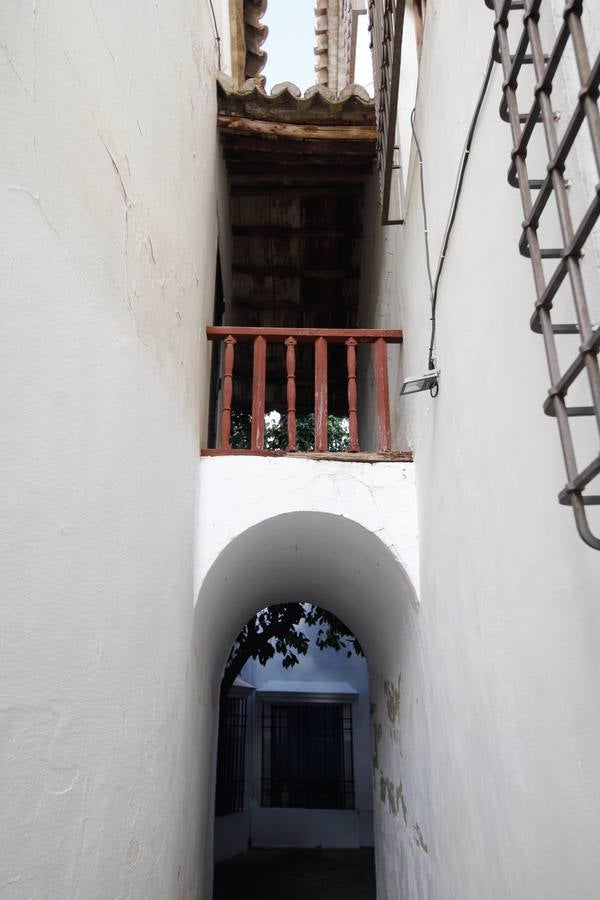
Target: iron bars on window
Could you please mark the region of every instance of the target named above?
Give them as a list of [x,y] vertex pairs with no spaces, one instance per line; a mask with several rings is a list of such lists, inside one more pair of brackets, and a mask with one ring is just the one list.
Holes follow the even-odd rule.
[[[598,104],[600,77],[600,53],[591,65],[582,24],[583,0],[567,0],[551,53],[544,54],[540,25],[540,11],[544,0],[485,0],[487,6],[495,11],[495,58],[502,64],[504,79],[500,114],[511,126],[513,147],[508,179],[511,185],[520,189],[524,219],[519,251],[531,260],[536,293],[535,311],[531,321],[532,329],[543,335],[551,383],[544,411],[557,419],[568,481],[559,495],[560,502],[573,507],[578,530],[584,541],[595,549],[600,549],[600,540],[589,524],[586,507],[600,504],[600,493],[591,491],[591,482],[600,475],[600,451],[582,468],[578,468],[571,418],[590,417],[600,431],[600,372],[598,362],[600,343],[600,325],[593,323],[581,264],[584,246],[600,216],[600,187],[599,183],[578,224],[574,224],[573,210],[565,170],[581,129],[587,124],[595,167],[595,178],[600,179],[600,115]],[[574,58],[579,81],[577,100],[560,137],[551,100],[552,89],[569,45]],[[548,170],[542,179],[531,179],[528,170],[527,153],[538,123],[543,127]],[[561,239],[561,247],[543,247],[538,231],[543,214],[552,195],[555,200]],[[519,79],[531,65],[535,79],[532,104],[527,112],[520,112],[517,93]],[[559,289],[565,280],[570,292],[571,321],[564,323],[553,322]],[[561,368],[558,337],[577,334],[579,347],[567,366]],[[567,405],[568,391],[582,388],[582,379],[588,383],[590,400],[586,405]],[[509,25],[516,10],[523,13],[515,50],[511,51],[509,43]],[[545,266],[553,267],[548,279]]]
[[265,807],[276,807],[349,810],[354,808],[354,790],[352,712],[350,704],[308,703],[272,703],[264,702],[262,722],[263,730],[262,787],[261,804]]
[[227,697],[222,700],[220,705],[215,810],[216,817],[242,811],[244,807],[245,761],[245,751],[247,716],[247,702],[245,698]]
[[377,123],[377,162],[379,175],[382,209],[382,225],[399,224],[400,220],[389,220],[389,214],[393,172],[400,166],[395,162],[396,142],[396,130],[402,39],[405,7],[405,0],[369,0],[369,16],[370,46],[372,53],[376,117]]

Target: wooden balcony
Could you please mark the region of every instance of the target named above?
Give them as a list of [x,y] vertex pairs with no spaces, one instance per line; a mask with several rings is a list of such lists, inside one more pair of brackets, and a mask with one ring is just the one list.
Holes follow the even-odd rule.
[[[366,461],[391,460],[412,461],[412,454],[392,449],[390,405],[388,379],[388,347],[402,343],[403,336],[400,330],[361,329],[249,327],[220,326],[207,328],[207,339],[224,344],[221,365],[221,381],[218,436],[218,447],[201,450],[203,455],[223,455],[246,454],[275,456],[291,454],[321,458],[337,458]],[[345,346],[345,374],[347,401],[343,414],[348,423],[348,447],[343,453],[328,450],[328,402],[330,379],[328,371],[329,349],[331,345]],[[273,345],[280,347],[282,363],[279,381],[284,390],[287,431],[287,446],[281,450],[265,449],[265,420],[267,388],[267,351]],[[232,449],[232,409],[236,372],[236,346],[241,343],[252,345],[251,402],[249,446],[245,449]],[[297,444],[297,345],[313,345],[314,451],[300,453]],[[377,432],[376,446],[366,453],[361,451],[359,440],[359,420],[357,378],[357,349],[359,345],[370,345],[375,385],[373,402],[376,408]],[[340,372],[333,373],[339,383]]]

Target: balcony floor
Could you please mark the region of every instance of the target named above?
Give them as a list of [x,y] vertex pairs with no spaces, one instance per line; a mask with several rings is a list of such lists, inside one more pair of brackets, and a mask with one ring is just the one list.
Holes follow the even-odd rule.
[[208,449],[202,448],[201,457],[226,457],[230,456],[309,459],[342,462],[359,462],[366,463],[389,462],[413,462],[413,456],[412,451],[392,451],[384,453],[378,452],[311,452],[235,449]]

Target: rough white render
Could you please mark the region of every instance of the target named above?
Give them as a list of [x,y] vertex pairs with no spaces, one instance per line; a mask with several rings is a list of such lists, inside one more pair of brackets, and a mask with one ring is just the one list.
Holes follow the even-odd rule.
[[[499,117],[502,75],[496,66],[477,130],[439,292],[437,361],[442,372],[439,397],[422,394],[398,403],[395,423],[399,444],[414,448],[420,541],[421,601],[418,616],[422,650],[417,670],[406,676],[407,661],[401,657],[400,748],[383,766],[394,770],[404,798],[386,859],[395,888],[383,896],[424,900],[596,900],[600,880],[600,708],[596,694],[600,676],[600,556],[578,538],[571,511],[556,501],[565,479],[557,426],[541,409],[549,385],[542,339],[528,327],[535,297],[530,261],[519,256],[517,245],[522,217],[519,195],[506,181],[511,149],[510,129]],[[492,38],[493,14],[481,3],[471,4],[468,16],[458,15],[454,4],[429,0],[418,89],[416,122],[423,151],[432,259],[435,272],[462,149],[486,66]],[[375,236],[364,252],[363,302],[374,325],[405,328],[402,364],[390,392],[396,397],[402,374],[426,370],[430,315],[417,165],[414,150],[408,175],[406,226],[380,229],[374,204],[365,230]],[[581,461],[597,451],[597,433],[582,441]],[[387,787],[380,815],[394,816]],[[588,15],[600,16],[597,4],[586,4]]]
[[[414,500],[414,466],[410,463],[368,463],[282,458],[239,457],[233,458],[205,457],[200,460],[198,475],[198,550],[196,560],[196,590],[223,549],[236,537],[253,525],[288,512],[326,512],[355,522],[381,539],[406,570],[418,594],[418,546]],[[231,644],[238,631],[231,635]]]
[[[0,884],[3,900],[209,898],[216,701],[226,650],[239,627],[269,597],[264,585],[284,585],[288,598],[324,589],[326,603],[357,632],[369,656],[373,723],[379,900],[596,900],[600,878],[600,704],[600,557],[581,543],[569,512],[555,498],[565,479],[556,427],[540,410],[548,385],[541,339],[528,330],[534,295],[529,262],[518,256],[520,198],[506,183],[511,134],[498,115],[502,75],[496,68],[474,143],[440,292],[437,355],[443,376],[438,400],[420,395],[394,407],[398,444],[416,451],[413,468],[278,460],[208,460],[196,461],[206,415],[207,353],[202,333],[212,311],[218,211],[225,218],[214,126],[215,43],[208,4],[179,0],[169,4],[7,0],[0,14],[0,111],[6,134],[0,146],[2,336],[0,394],[3,416],[0,528],[3,614],[0,665],[0,770],[2,774]],[[481,2],[457,16],[455,4],[429,0],[417,100],[417,123],[424,153],[432,258],[437,261],[458,163],[491,43],[492,15]],[[429,311],[415,152],[407,173],[407,225],[382,231],[377,224],[376,185],[366,223],[362,324],[405,328],[402,364],[392,369],[391,395],[397,398],[401,375],[426,366]],[[215,4],[223,33],[227,4]],[[596,31],[600,7],[586,5]]]
[[[0,657],[0,894],[3,900],[89,900],[198,898],[200,882],[196,750],[192,733],[192,688],[188,678],[193,601],[194,501],[200,421],[205,422],[207,351],[201,336],[212,311],[217,232],[217,140],[214,126],[216,48],[207,2],[60,2],[5,0],[0,9],[0,114],[0,289],[2,304],[0,403],[2,407],[0,537],[2,633]],[[218,15],[226,22],[227,3],[216,4]]]
[[[384,848],[393,846],[402,784],[398,785],[394,765],[399,738],[397,697],[404,664],[410,672],[410,660],[420,654],[420,637],[414,636],[418,621],[418,541],[412,464],[399,463],[366,463],[235,457],[201,459],[199,477],[197,585],[195,644],[200,671],[198,677],[204,688],[200,699],[204,725],[199,730],[202,762],[215,750],[218,688],[229,648],[240,628],[256,610],[282,600],[304,602],[308,596],[343,619],[360,640],[368,662],[370,695],[374,708],[374,785],[378,794],[388,796],[395,812],[391,820],[376,809],[375,834],[380,896],[392,896],[391,883]],[[212,833],[212,800],[207,805],[207,836]],[[203,776],[212,779],[215,761]]]

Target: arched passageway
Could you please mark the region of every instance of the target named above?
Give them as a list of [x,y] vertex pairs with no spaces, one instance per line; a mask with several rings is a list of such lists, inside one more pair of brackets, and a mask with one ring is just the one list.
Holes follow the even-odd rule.
[[228,651],[242,625],[260,608],[281,602],[316,602],[342,619],[360,640],[368,660],[373,722],[373,764],[375,772],[374,824],[379,897],[392,897],[402,863],[400,847],[392,858],[387,848],[398,843],[396,833],[402,787],[398,793],[399,741],[399,693],[401,661],[411,655],[411,635],[416,606],[415,592],[408,576],[388,546],[362,526],[343,517],[319,512],[294,512],[272,517],[243,531],[225,546],[202,581],[196,607],[194,640],[199,690],[198,730],[201,797],[205,812],[200,849],[205,872],[206,898],[210,897],[212,862],[212,834],[219,688]]
[[367,662],[353,636],[340,620],[314,605],[287,604],[273,607],[252,618],[235,642],[221,687],[219,721],[214,840],[215,873],[214,900],[237,900],[241,882],[248,897],[278,900],[282,895],[303,897],[309,892],[336,898],[375,900],[370,724]]

